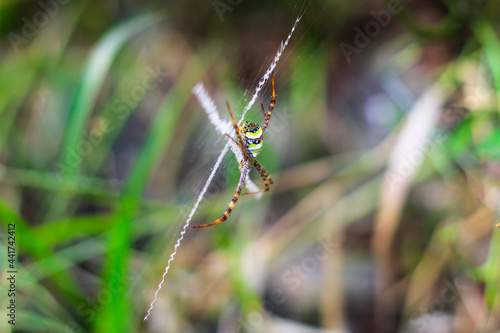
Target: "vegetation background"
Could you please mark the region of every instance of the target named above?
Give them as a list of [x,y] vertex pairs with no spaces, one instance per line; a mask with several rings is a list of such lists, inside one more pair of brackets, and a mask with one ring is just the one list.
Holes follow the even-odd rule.
[[[500,136],[499,119],[500,67],[499,0],[279,1],[218,0],[210,1],[0,1],[0,211],[2,260],[0,331],[30,332],[497,332],[500,328],[500,230],[496,229],[500,199]],[[243,195],[227,223],[205,229],[188,229],[149,319],[143,322],[179,233],[226,140],[214,130],[190,89],[202,79],[224,119],[226,99],[238,116],[299,15],[301,20],[276,70],[277,105],[259,159],[276,181],[274,187],[259,200]],[[238,162],[228,153],[190,225],[206,223],[220,216],[234,192],[238,177]],[[15,224],[16,268],[16,326],[8,324],[8,264],[8,224]],[[248,118],[262,123],[259,103],[269,104],[270,87],[268,82]]]

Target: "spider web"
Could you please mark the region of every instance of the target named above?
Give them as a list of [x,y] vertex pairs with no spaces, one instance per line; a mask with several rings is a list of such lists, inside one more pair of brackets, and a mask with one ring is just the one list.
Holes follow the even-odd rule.
[[[208,177],[201,188],[196,200],[185,221],[169,258],[162,277],[146,315],[144,320],[147,320],[151,314],[160,291],[165,281],[165,278],[169,271],[172,263],[185,236],[188,228],[191,222],[214,179],[217,172],[221,166],[225,157],[230,149],[237,162],[237,165],[241,168],[240,162],[243,157],[240,148],[231,140],[224,135],[228,134],[234,137],[234,130],[232,122],[222,119],[214,101],[201,81],[193,87],[192,91],[203,108],[210,122],[219,134],[227,139],[224,146],[218,155]],[[259,97],[264,87],[269,80],[272,72],[275,70],[299,23],[306,9],[303,5],[287,37],[281,43],[271,63],[259,81],[250,100],[243,109],[242,113],[239,117],[238,124],[242,123],[248,111],[252,108]],[[260,190],[247,175],[245,185],[249,192],[254,192]],[[259,199],[262,193],[259,193],[255,196]]]
[[[192,90],[193,93],[196,97],[205,111],[210,121],[217,131],[222,135],[230,135],[233,139],[237,139],[234,134],[233,122],[222,120],[213,100],[212,100],[202,82],[198,82]],[[227,142],[237,161],[241,171],[241,164],[239,163],[243,158],[241,150],[232,140],[228,139]],[[260,190],[247,175],[245,185],[249,192],[256,192]],[[243,122],[244,117],[243,115],[237,125],[239,125]],[[216,169],[214,166],[212,173],[215,174],[218,169],[218,165]],[[263,193],[257,193],[255,197],[260,198]]]

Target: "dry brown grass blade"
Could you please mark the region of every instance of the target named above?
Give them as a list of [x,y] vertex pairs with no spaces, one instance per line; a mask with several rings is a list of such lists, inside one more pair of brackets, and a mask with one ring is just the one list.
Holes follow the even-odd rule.
[[[327,273],[324,274],[323,285],[322,302],[321,306],[323,327],[340,331],[345,331],[344,316],[345,297],[343,288],[342,273],[343,257],[344,251],[340,245],[335,252],[328,256],[327,260],[322,263],[322,270]],[[338,215],[338,209],[329,208],[323,216],[323,225],[325,230],[325,234],[331,235],[331,241],[338,244],[342,244],[343,240],[343,229],[340,225]]]
[[480,287],[471,283],[468,283],[466,288],[460,291],[461,302],[457,303],[455,327],[454,328],[454,332],[461,333],[466,333],[476,331],[483,328],[483,332],[494,332],[494,325],[483,324],[487,322],[487,316],[488,312],[484,303],[483,293]]
[[347,332],[344,330],[335,330],[325,329],[314,327],[295,321],[274,316],[266,316],[265,319],[262,332],[271,333],[284,333],[282,332],[291,333],[336,333]]
[[[380,193],[380,204],[375,219],[375,231],[373,241],[373,250],[378,262],[378,267],[376,285],[376,292],[377,296],[375,308],[377,312],[390,310],[394,304],[388,297],[382,297],[383,292],[390,286],[390,277],[392,257],[391,252],[393,237],[398,226],[411,184],[424,158],[425,151],[428,147],[427,143],[438,122],[441,107],[444,101],[444,95],[436,86],[424,92],[412,109],[400,133],[399,137],[388,161],[387,169],[385,174]],[[382,330],[386,313],[377,313],[376,318],[377,326]]]
[[[450,262],[454,247],[459,247],[466,246],[479,240],[492,230],[492,225],[491,221],[493,216],[492,212],[483,206],[477,210],[469,217],[463,221],[454,225],[447,226],[445,223],[437,227],[423,256],[418,265],[410,277],[410,282],[406,294],[405,307],[405,311],[408,315],[412,310],[424,308],[429,304],[429,298],[434,294],[432,289],[439,285],[438,280],[442,277],[447,264]],[[466,306],[464,310],[469,311],[469,317],[478,322],[484,319],[484,312],[477,308],[473,309]],[[456,232],[458,239],[451,244],[443,235],[444,228],[453,228]],[[449,288],[446,282],[441,283],[443,288]],[[461,298],[463,290],[460,290]]]
[[334,178],[339,179],[345,179],[351,177],[361,178],[364,175],[375,174],[386,162],[388,156],[394,144],[396,137],[395,135],[390,135],[370,151],[366,152],[361,157],[359,153],[348,153],[340,155],[330,156],[294,166],[280,172],[276,185],[273,191],[276,193],[284,192],[330,180]]
[[375,218],[374,250],[381,263],[389,266],[391,245],[394,234],[397,228],[410,186],[423,159],[426,147],[426,142],[437,124],[439,115],[444,98],[441,92],[436,88],[432,88],[424,93],[412,109],[398,139],[389,159],[380,194],[380,205]]
[[[323,177],[327,177],[324,182],[319,185],[281,217],[258,241],[259,247],[268,248],[266,252],[270,255],[276,252],[308,226],[308,223],[319,216],[329,207],[344,199],[348,200],[348,196],[358,193],[362,196],[363,192],[368,196],[374,191],[368,191],[367,187],[373,186],[379,180],[366,181],[366,177],[376,175],[385,162],[393,144],[395,137],[391,135],[377,146],[352,163],[352,156],[347,156],[340,162],[329,158],[297,166],[284,171],[278,176],[277,191],[289,190],[302,186],[310,185]],[[344,221],[339,221],[339,224],[344,225],[351,221],[364,212],[373,209],[368,206],[345,212]],[[316,167],[320,168],[318,175],[309,178],[304,182],[294,183],[305,174],[316,174]],[[363,201],[375,204],[375,198],[370,197]],[[358,186],[351,194],[346,193],[355,186]]]
[[346,190],[335,184],[328,182],[319,186],[286,213],[259,239],[259,243],[267,249],[267,255],[271,255],[283,247],[306,227],[310,221],[318,217],[324,210],[344,194]]

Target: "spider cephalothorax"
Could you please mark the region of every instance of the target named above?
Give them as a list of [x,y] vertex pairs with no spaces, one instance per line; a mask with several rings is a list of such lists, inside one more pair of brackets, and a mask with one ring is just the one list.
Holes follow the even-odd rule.
[[251,194],[269,191],[269,186],[273,181],[266,171],[256,159],[257,155],[261,152],[263,144],[263,135],[269,123],[271,115],[275,105],[274,73],[271,74],[272,84],[272,98],[267,113],[261,103],[261,106],[265,120],[263,126],[246,121],[240,126],[237,125],[228,102],[227,105],[230,114],[238,141],[226,134],[241,150],[243,154],[243,158],[241,162],[242,169],[240,179],[234,196],[228,207],[221,218],[210,223],[194,226],[194,228],[200,228],[214,225],[226,221],[239,198],[247,176],[251,168],[255,167],[263,180],[265,188],[256,192],[246,194]]

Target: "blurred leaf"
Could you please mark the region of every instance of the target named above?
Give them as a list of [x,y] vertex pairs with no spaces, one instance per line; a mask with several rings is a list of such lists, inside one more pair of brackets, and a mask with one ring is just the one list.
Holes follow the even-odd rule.
[[[160,16],[151,14],[147,14],[132,19],[114,28],[103,37],[91,53],[83,70],[79,85],[70,112],[67,126],[65,131],[66,135],[65,139],[62,145],[62,150],[60,162],[64,165],[71,158],[71,154],[78,151],[78,146],[82,138],[88,119],[93,108],[99,91],[113,61],[123,45],[131,38],[141,31],[160,21]],[[69,169],[70,175],[78,173],[82,159],[75,161],[75,167]]]
[[490,161],[495,161],[500,160],[500,130],[495,128],[495,131],[485,140],[478,145],[476,149],[477,154],[483,159]]
[[39,238],[44,239],[46,244],[49,246],[62,245],[70,241],[73,241],[81,238],[90,237],[101,234],[105,234],[110,228],[110,221],[115,217],[109,214],[101,215],[92,214],[94,215],[82,216],[54,222],[49,222],[44,224],[35,230],[34,232]]
[[485,285],[485,301],[489,308],[496,311],[500,310],[500,267],[498,264],[500,260],[500,232],[495,228],[492,233],[492,236],[490,244],[489,253],[487,261],[483,267],[483,273]]
[[0,198],[0,221],[6,225],[15,223],[15,227],[17,239],[16,243],[20,248],[20,250],[29,253],[35,259],[39,261],[44,260],[47,266],[41,269],[52,269],[59,273],[50,276],[52,283],[65,292],[70,301],[77,302],[83,299],[83,295],[75,280],[65,269],[65,265],[59,259],[46,245],[43,238],[39,238],[34,235],[30,226]]
[[[106,259],[103,282],[103,289],[109,289],[114,275],[123,277],[127,276],[130,257],[131,224],[136,216],[139,202],[146,185],[155,167],[163,155],[163,152],[172,139],[180,115],[191,95],[191,89],[204,74],[211,63],[216,60],[217,52],[202,49],[190,59],[173,87],[163,101],[154,120],[142,149],[138,156],[127,180],[116,219],[112,223],[109,235],[109,251]],[[126,319],[130,319],[130,299],[127,295],[127,290],[124,288],[118,292],[112,294],[111,300],[105,307],[95,323],[96,331],[103,332],[123,332],[130,324]]]
[[[60,321],[56,319],[49,319],[36,313],[28,311],[25,311],[20,314],[18,319],[16,321],[16,330],[24,331],[37,332],[67,332],[68,328],[67,323]],[[71,322],[71,326],[69,326],[72,331],[76,329],[82,329],[76,322]],[[36,331],[33,330],[36,328]]]
[[499,113],[500,111],[500,98],[498,98],[500,91],[500,41],[494,29],[488,22],[484,20],[478,19],[477,23],[474,29],[475,34],[479,41],[482,45],[487,61],[491,71],[491,75],[493,79],[495,85],[495,89],[497,93],[497,105]]

